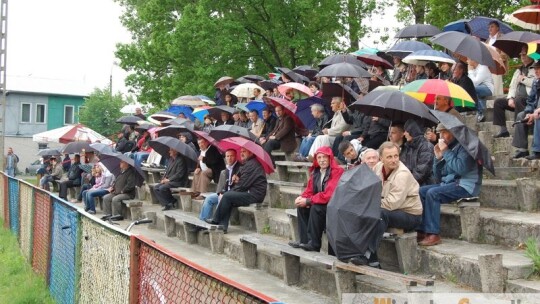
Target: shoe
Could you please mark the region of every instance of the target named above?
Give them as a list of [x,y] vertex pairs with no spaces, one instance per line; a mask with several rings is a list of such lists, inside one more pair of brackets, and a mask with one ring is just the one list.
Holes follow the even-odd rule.
[[300,248],[306,251],[312,251],[319,252],[320,250],[321,249],[317,249],[310,244],[309,243],[307,244],[302,244],[302,243],[298,246],[300,246]]
[[75,203],[78,201],[76,199],[72,199],[71,198],[70,203]]
[[112,216],[112,214],[107,214],[103,216],[102,215],[101,220],[105,220],[104,221],[108,219],[108,218]]
[[165,207],[161,210],[164,211],[170,210],[174,207],[173,206],[172,204],[169,204],[165,205]]
[[532,154],[525,157],[528,160],[535,160],[540,159],[540,152],[533,152]]
[[306,158],[298,154],[293,158],[293,161],[298,162],[306,162],[307,160]]
[[517,151],[513,157],[513,159],[517,159],[526,157],[530,154],[529,153],[528,151],[518,151],[518,153]]
[[363,255],[355,257],[354,257],[349,260],[349,262],[355,265],[359,266],[363,266],[368,265],[368,259]]
[[441,243],[441,239],[439,235],[435,234],[429,234],[417,245],[424,246],[432,246],[437,245]]
[[368,266],[379,269],[381,269],[381,267],[376,252],[371,254],[369,259],[368,260]]
[[301,243],[299,242],[294,241],[290,241],[289,243],[288,241],[288,245],[294,248],[299,248],[301,247]]
[[476,118],[478,123],[486,121],[485,120],[485,115],[483,114],[477,114]]
[[494,138],[505,138],[510,136],[509,132],[507,131],[503,131],[505,132],[500,132],[497,134],[492,137]]
[[209,224],[214,225],[218,225],[218,222],[217,222],[212,219],[205,219],[204,221]]
[[417,231],[417,243],[421,242],[426,236],[427,235],[423,232],[419,231]]
[[90,214],[95,215],[96,213],[96,211],[92,210],[90,210],[86,211]]

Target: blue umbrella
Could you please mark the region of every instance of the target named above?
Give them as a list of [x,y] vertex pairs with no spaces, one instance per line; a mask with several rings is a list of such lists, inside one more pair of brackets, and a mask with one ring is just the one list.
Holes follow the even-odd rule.
[[204,117],[209,114],[208,110],[206,109],[203,109],[196,111],[191,114],[202,123],[203,121],[204,123]]
[[461,20],[454,21],[447,24],[443,27],[442,31],[444,32],[451,31],[455,31],[470,34],[471,30],[468,24],[469,20],[471,19],[459,19]]
[[414,41],[410,40],[412,41],[403,41],[396,44],[386,51],[386,54],[403,58],[412,53],[416,51],[425,50],[431,50],[432,48],[428,45],[424,43],[418,41]]
[[489,30],[488,32],[489,23],[493,21],[497,22],[499,25],[499,29],[500,33],[505,34],[513,31],[510,26],[496,19],[482,16],[477,16],[469,21],[468,24],[471,30],[471,35],[479,37],[483,40],[487,40],[489,37]]
[[256,110],[260,118],[261,116],[262,118],[262,110],[268,107],[267,106],[262,100],[255,100],[253,101],[249,101],[251,102],[247,103],[246,107],[249,111]]
[[193,121],[195,118],[192,114],[193,110],[191,107],[182,105],[171,105],[166,111],[174,114],[177,116],[181,113],[182,113],[188,118]]
[[328,107],[328,103],[322,99],[317,97],[310,97],[305,99],[299,100],[296,104],[297,108],[295,114],[302,122],[306,128],[310,130],[314,128],[316,122],[315,118],[311,115],[311,106],[314,104],[320,104],[324,107],[327,114],[331,112]]

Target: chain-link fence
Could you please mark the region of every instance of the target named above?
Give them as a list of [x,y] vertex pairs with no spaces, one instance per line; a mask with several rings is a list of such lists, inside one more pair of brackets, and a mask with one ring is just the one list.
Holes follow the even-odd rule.
[[34,194],[34,215],[33,236],[32,266],[35,272],[46,278],[48,277],[48,271],[50,235],[50,226],[52,214],[51,213],[51,198],[49,194],[42,190],[35,189]]
[[22,252],[25,257],[27,261],[31,262],[32,250],[32,225],[33,197],[33,187],[26,183],[21,181],[19,186],[20,194],[19,202],[20,208],[20,232],[19,241]]
[[104,226],[94,220],[85,217],[81,217],[81,250],[80,289],[80,303],[128,303],[129,299],[130,263],[130,241],[128,236],[115,230]]
[[9,208],[10,228],[15,234],[19,235],[19,183],[17,179],[9,177],[8,179],[9,191]]

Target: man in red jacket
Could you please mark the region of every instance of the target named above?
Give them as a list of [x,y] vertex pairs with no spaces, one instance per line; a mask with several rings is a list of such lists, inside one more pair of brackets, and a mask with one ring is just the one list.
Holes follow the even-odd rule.
[[322,146],[315,152],[313,165],[310,169],[310,176],[307,187],[303,193],[295,199],[295,205],[297,206],[298,222],[298,226],[300,237],[300,242],[289,242],[289,245],[295,248],[301,248],[307,251],[320,251],[322,234],[326,227],[326,213],[327,205],[331,198],[335,190],[341,176],[344,171],[335,160],[331,148],[327,146]]

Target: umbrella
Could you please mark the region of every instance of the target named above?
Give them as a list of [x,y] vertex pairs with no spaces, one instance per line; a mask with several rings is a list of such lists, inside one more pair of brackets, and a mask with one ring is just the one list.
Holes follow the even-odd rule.
[[540,59],[540,51],[539,53],[540,47],[540,40],[536,41],[535,41],[527,43],[528,47],[528,50],[527,55],[535,60],[536,60]]
[[73,153],[77,154],[82,152],[82,150],[89,151],[97,151],[89,145],[91,144],[87,142],[78,141],[80,142],[73,142],[69,143],[63,148],[62,153],[65,154],[73,154]]
[[444,32],[455,31],[470,34],[471,32],[470,25],[469,27],[468,23],[471,19],[459,19],[461,20],[454,21],[447,24],[443,27],[442,31]]
[[263,89],[268,90],[272,90],[277,87],[280,83],[277,82],[273,80],[267,80],[259,82],[259,84]]
[[53,156],[62,155],[61,151],[60,151],[57,149],[42,149],[44,150],[40,150],[37,154],[39,156]]
[[486,147],[479,139],[475,132],[465,125],[458,119],[454,116],[445,112],[435,110],[431,110],[431,112],[440,122],[443,125],[453,134],[456,139],[477,162],[488,170],[495,176],[495,171],[491,156],[488,149]]
[[186,128],[190,130],[193,130],[194,128],[194,124],[191,120],[183,118],[178,117],[176,118],[167,120],[162,122],[161,125],[165,127],[166,126],[174,125],[177,126],[181,126]]
[[33,135],[33,142],[46,142],[67,143],[76,141],[99,142],[108,143],[112,143],[112,141],[102,135],[87,127],[81,124],[75,125],[70,125],[63,127],[36,134]]
[[432,42],[448,49],[453,52],[471,59],[483,65],[490,67],[495,67],[495,62],[485,44],[470,35],[458,32],[444,32],[430,38]]
[[115,154],[117,153],[112,146],[107,144],[101,143],[94,143],[89,146],[100,154]]
[[252,141],[241,137],[230,137],[220,141],[219,145],[220,151],[225,151],[231,149],[237,150],[237,155],[241,155],[240,154],[241,147],[253,153],[259,162],[262,166],[266,174],[270,174],[274,172],[273,164],[271,159],[267,152],[259,145]]
[[163,136],[153,140],[149,140],[149,144],[156,152],[165,157],[167,157],[170,149],[176,150],[180,154],[196,162],[198,158],[197,152],[192,148],[183,142],[176,138],[171,137],[167,136]]
[[378,49],[374,48],[363,48],[361,49],[356,51],[350,54],[352,55],[359,56],[367,54],[376,55],[379,51]]
[[342,97],[346,104],[350,104],[361,97],[348,86],[340,83],[322,83],[322,89],[323,95],[321,96],[325,99],[330,99],[333,97]]
[[145,133],[143,132],[148,131],[157,126],[150,124],[142,124],[140,125],[135,127],[134,129],[140,133]]
[[212,145],[220,149],[219,142],[214,138],[207,133],[203,131],[196,131],[198,130],[190,132],[195,136],[195,137],[204,139],[210,143]]
[[357,56],[359,60],[369,65],[374,66],[381,66],[386,69],[392,69],[393,65],[385,59],[375,54],[365,54]]
[[254,94],[254,89],[259,89],[261,93],[265,91],[263,88],[256,84],[252,83],[242,83],[235,87],[230,93],[240,98],[249,98],[256,97]]
[[298,94],[300,98],[295,98],[296,99],[301,99],[313,96],[313,94],[309,87],[305,86],[304,84],[293,82],[288,82],[290,83],[285,83],[278,86],[278,91],[279,91],[281,95],[286,96],[286,92],[291,89],[295,92],[294,96],[296,97]]
[[243,137],[250,140],[255,141],[257,140],[257,137],[246,128],[238,126],[232,125],[221,125],[216,127],[210,131],[209,135],[216,140],[220,140],[231,137]]
[[130,125],[136,125],[139,123],[137,122],[142,120],[140,117],[136,116],[124,116],[115,121],[118,123]]
[[214,86],[215,88],[219,88],[220,86],[224,86],[228,85],[233,82],[234,82],[234,79],[232,77],[226,76],[222,76],[224,77],[220,77],[215,83]]
[[235,107],[242,111],[249,112],[253,110],[257,111],[259,117],[262,117],[262,110],[268,107],[267,106],[263,101],[257,100],[253,100],[255,101],[251,101],[248,103],[239,103],[235,105]]
[[384,232],[380,222],[382,185],[381,180],[367,165],[363,164],[352,169],[344,172],[339,181],[337,188],[340,191],[335,191],[328,205],[327,210],[326,230],[329,243],[338,259],[342,260],[347,259],[363,254],[367,251],[375,252],[378,248],[378,244]]
[[185,126],[177,125],[169,125],[169,126],[158,128],[157,133],[159,137],[163,136],[167,136],[171,137],[178,138],[179,134],[183,132],[190,132],[194,130],[192,129],[186,128]]
[[311,106],[314,104],[322,104],[325,109],[326,114],[331,112],[328,107],[328,103],[322,99],[314,96],[306,99],[299,100],[296,104],[297,108],[295,112],[295,116],[296,116],[301,120],[303,124],[307,129],[312,130],[316,124],[316,120],[311,113]]
[[309,83],[310,80],[307,77],[293,71],[287,68],[281,67],[277,67],[279,68],[276,68],[279,72],[286,75],[291,81],[299,83]]
[[180,105],[172,105],[165,111],[168,112],[177,116],[182,113],[183,114],[188,118],[192,120],[194,120],[194,116],[192,114],[193,110],[192,107],[188,106]]
[[423,50],[431,50],[432,48],[428,45],[424,43],[417,41],[403,41],[396,44],[386,51],[385,53],[389,55],[394,56],[401,58],[403,58],[412,53],[416,51]]
[[537,5],[532,5],[523,7],[517,10],[511,14],[508,18],[509,22],[518,26],[522,28],[531,30],[536,31],[540,30],[540,5],[536,4]]
[[489,32],[488,30],[490,22],[495,21],[499,24],[499,32],[503,34],[509,33],[509,32],[513,31],[510,26],[498,20],[498,19],[481,16],[477,16],[469,21],[468,24],[470,28],[470,34],[477,37],[481,38],[483,40],[489,39]]
[[320,71],[317,76],[320,77],[342,77],[363,78],[370,78],[371,74],[362,67],[358,65],[353,64],[346,62],[342,62],[327,66]]
[[[237,81],[242,82],[246,82],[258,83],[256,82],[261,81],[265,80],[265,78],[261,76],[257,75],[245,75],[237,79]],[[246,81],[243,81],[244,80]]]
[[502,51],[510,57],[513,58],[519,57],[523,47],[527,47],[527,43],[537,40],[540,40],[540,35],[535,33],[528,32],[522,31],[513,31],[498,38],[493,45],[495,47]]
[[194,96],[199,98],[204,102],[209,105],[216,105],[215,101],[208,97],[209,96],[201,95],[196,95]]
[[359,100],[353,103],[350,107],[364,113],[368,116],[373,116],[388,119],[394,122],[399,122],[404,123],[409,119],[422,120],[425,126],[435,126],[438,122],[436,118],[431,114],[429,108],[424,104],[400,91],[386,90],[388,91],[374,91],[369,93]]
[[135,113],[137,108],[141,108],[143,113],[149,112],[148,111],[148,110],[153,108],[153,105],[149,104],[145,104],[135,103],[134,104],[130,104],[123,106],[120,110],[121,113],[126,114],[133,114]]
[[443,52],[435,50],[421,50],[412,53],[407,56],[403,58],[403,62],[408,64],[421,65],[425,65],[429,62],[444,62],[452,64],[455,64],[455,60],[447,54]]
[[225,105],[222,105],[218,106],[207,109],[209,115],[213,117],[213,118],[217,120],[221,120],[221,113],[224,112],[228,113],[232,115],[236,110],[234,107],[230,107]]
[[105,154],[100,157],[100,162],[117,178],[121,173],[120,162],[123,161],[129,164],[136,171],[135,176],[135,184],[140,187],[144,182],[144,175],[140,168],[137,168],[134,164],[134,160],[120,153],[116,154]]
[[327,57],[318,64],[319,68],[323,68],[334,64],[341,63],[348,63],[360,66],[361,67],[366,68],[367,66],[362,62],[357,59],[356,56],[348,54],[335,54],[337,55],[332,55]]
[[451,97],[455,106],[466,107],[475,107],[475,103],[471,96],[460,86],[448,81],[437,79],[426,79],[422,80],[417,80],[410,83],[403,87],[401,90],[410,96],[427,104],[432,106],[435,102],[436,96],[439,95]]
[[286,114],[292,118],[296,126],[297,127],[301,129],[305,127],[302,121],[297,117],[295,113],[297,109],[297,106],[293,103],[287,100],[282,98],[272,97],[263,97],[264,101],[271,105],[275,107],[277,106],[281,106]]
[[[481,42],[486,48],[489,52],[492,58],[495,63],[495,67],[489,67],[489,69],[492,74],[499,75],[504,75],[506,72],[506,66],[499,52],[495,47],[491,46],[488,44]],[[466,61],[468,57],[455,53],[456,58],[460,59],[462,61]]]
[[178,116],[173,113],[165,111],[161,111],[151,115],[148,117],[148,121],[155,124],[160,125],[161,122],[167,120],[176,118]]
[[395,38],[416,38],[431,37],[441,32],[438,28],[432,25],[426,24],[415,24],[406,27],[400,30],[395,36]]
[[207,106],[203,106],[201,107],[195,108],[193,112],[192,113],[193,116],[201,122],[204,122],[204,117],[210,113],[207,111],[213,107]]
[[319,70],[308,65],[301,65],[303,66],[298,66],[293,69],[292,71],[304,76],[310,79],[314,79]]
[[186,96],[181,96],[171,101],[171,105],[181,105],[190,106],[192,107],[205,105],[205,103],[201,98],[194,96],[188,95],[184,95]]

